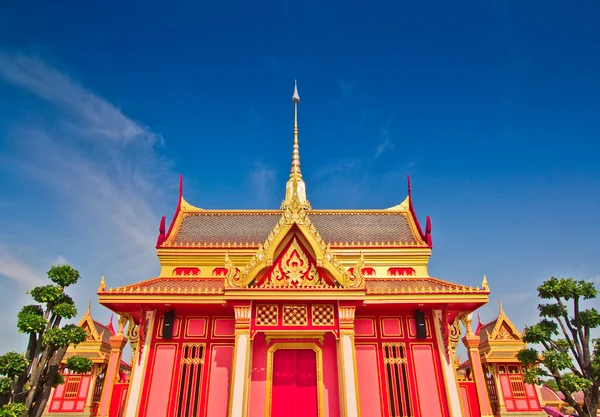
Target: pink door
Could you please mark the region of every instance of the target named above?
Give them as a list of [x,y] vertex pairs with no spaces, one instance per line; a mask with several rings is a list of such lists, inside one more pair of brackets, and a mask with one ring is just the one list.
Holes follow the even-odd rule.
[[318,400],[317,383],[316,352],[311,349],[279,349],[274,352],[273,363],[272,398],[272,408],[271,417],[318,417]]

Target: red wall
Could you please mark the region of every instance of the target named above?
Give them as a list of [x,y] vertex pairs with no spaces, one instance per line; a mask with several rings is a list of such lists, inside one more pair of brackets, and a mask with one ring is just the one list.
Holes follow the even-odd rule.
[[[427,337],[423,339],[416,339],[416,325],[412,314],[386,314],[378,313],[368,314],[358,310],[355,319],[355,335],[358,381],[361,410],[361,416],[366,417],[404,415],[419,417],[445,417],[449,415],[443,377],[431,314],[426,316]],[[394,371],[391,376],[385,370],[390,369]]]
[[524,383],[523,375],[519,373],[517,374],[499,374],[500,385],[501,387],[507,412],[537,411],[541,410],[535,386]]
[[[149,354],[149,359],[141,399],[139,417],[168,417],[176,415],[177,407],[184,403],[190,406],[189,415],[217,417],[226,417],[229,405],[228,397],[233,356],[234,338],[234,318],[225,316],[212,316],[208,314],[180,314],[176,313],[172,339],[167,340],[162,338],[163,314],[157,314],[157,320],[154,327]],[[193,394],[197,385],[198,395]]]
[[84,410],[85,404],[90,387],[91,375],[87,374],[83,375],[77,374],[70,374],[68,375],[64,375],[65,383],[56,387],[53,394],[48,411],[51,412],[81,412]]

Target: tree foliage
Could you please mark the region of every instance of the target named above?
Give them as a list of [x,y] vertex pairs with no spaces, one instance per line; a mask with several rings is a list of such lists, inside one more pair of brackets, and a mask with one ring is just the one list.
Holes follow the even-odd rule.
[[[526,327],[524,337],[525,343],[541,346],[540,352],[531,346],[518,352],[518,359],[526,366],[525,379],[527,383],[535,383],[548,376],[555,380],[557,389],[562,392],[570,406],[574,408],[581,417],[596,417],[598,408],[600,389],[600,340],[591,338],[591,331],[600,327],[600,313],[594,308],[582,309],[581,301],[595,299],[598,293],[593,283],[585,281],[577,281],[571,278],[551,278],[538,287],[538,297],[551,302],[538,305],[541,320],[537,324]],[[575,401],[572,394],[583,390],[584,404],[580,405]]]
[[[51,267],[47,274],[51,284],[35,287],[28,292],[36,304],[24,306],[17,316],[17,327],[18,331],[29,335],[29,342],[25,354],[10,352],[0,356],[0,417],[40,417],[48,400],[52,388],[65,381],[59,371],[68,346],[85,341],[87,335],[84,329],[71,324],[61,326],[61,320],[76,318],[77,312],[73,299],[65,293],[65,288],[76,283],[80,278],[80,273],[69,265],[56,265]],[[92,364],[88,358],[72,356],[66,360],[66,366],[75,372],[82,373],[90,371]]]

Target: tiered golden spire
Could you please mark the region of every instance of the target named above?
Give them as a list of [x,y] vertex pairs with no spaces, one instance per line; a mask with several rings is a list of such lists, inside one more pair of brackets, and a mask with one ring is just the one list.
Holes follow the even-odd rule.
[[310,204],[306,197],[306,187],[302,177],[300,165],[299,143],[298,138],[298,104],[300,100],[297,87],[297,83],[295,81],[294,92],[292,98],[294,105],[294,140],[290,176],[286,186],[286,197],[282,204],[282,209],[291,208],[298,208],[311,209]]

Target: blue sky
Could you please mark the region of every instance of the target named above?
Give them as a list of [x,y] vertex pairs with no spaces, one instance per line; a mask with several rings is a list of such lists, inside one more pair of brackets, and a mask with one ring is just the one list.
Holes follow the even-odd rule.
[[[492,289],[491,303],[480,311],[485,322],[496,316],[498,298],[519,328],[536,320],[536,286],[551,275],[600,281],[600,224],[597,215],[600,204],[600,80],[598,1],[581,1],[575,8],[559,1],[425,2],[269,2],[106,2],[95,4],[73,1],[24,3],[11,0],[0,6],[0,298],[0,349],[22,349],[24,338],[15,336],[14,315],[27,299],[24,291],[42,280],[51,262],[67,260],[81,271],[84,279],[72,291],[82,312],[104,274],[110,287],[155,276],[158,268],[154,247],[160,215],[171,217],[176,204],[178,175],[184,174],[186,200],[203,208],[278,208],[283,196],[291,156],[293,79],[298,79],[300,95],[300,139],[303,173],[313,208],[385,208],[399,203],[406,195],[406,174],[412,175],[414,202],[422,222],[432,215],[434,249],[429,272],[435,277],[477,286],[486,273]],[[92,310],[105,321],[110,313],[97,306]]]

